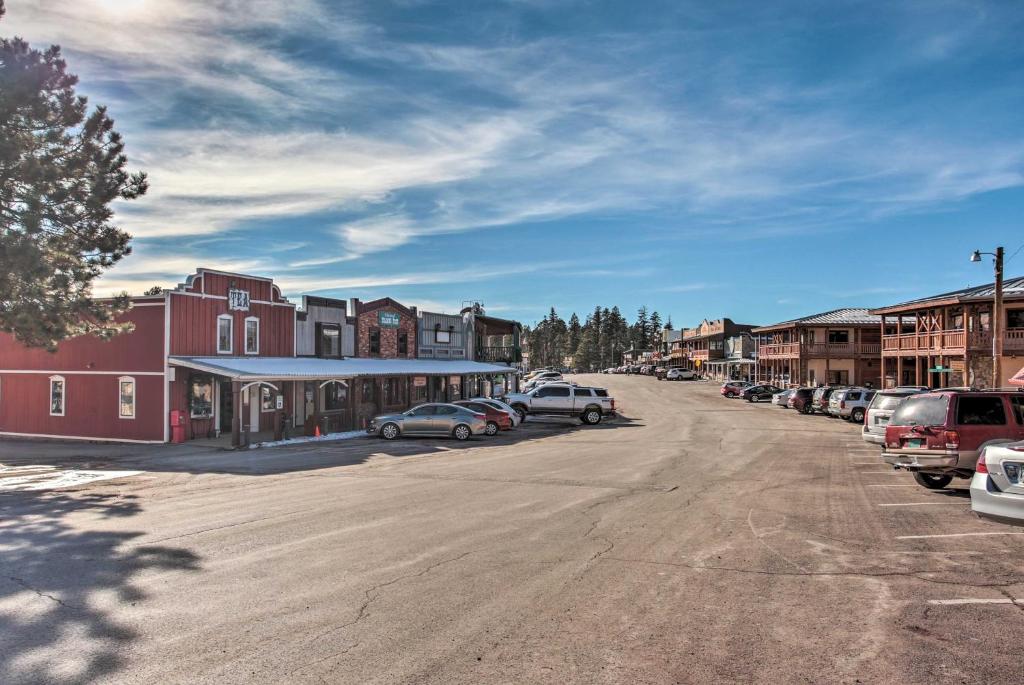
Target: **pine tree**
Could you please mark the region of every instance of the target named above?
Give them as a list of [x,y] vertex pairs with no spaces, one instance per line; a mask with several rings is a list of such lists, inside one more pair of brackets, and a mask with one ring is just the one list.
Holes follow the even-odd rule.
[[633,335],[632,339],[634,348],[642,350],[650,347],[649,332],[650,334],[649,321],[646,306],[641,306],[638,312],[637,319],[633,326]]
[[568,328],[567,355],[575,355],[577,348],[579,347],[582,329],[579,318],[575,312],[571,316],[569,321]]
[[664,326],[665,330],[671,331],[675,329],[674,328],[672,322],[671,316],[669,316]]
[[660,344],[662,337],[662,327],[661,318],[658,312],[654,311],[650,316],[649,325],[649,336],[652,346],[656,347]]
[[[128,328],[113,319],[128,306],[126,295],[106,302],[92,299],[91,288],[95,279],[130,252],[130,236],[112,224],[111,203],[117,199],[133,200],[147,191],[146,175],[127,173],[123,141],[103,106],[87,115],[87,99],[74,93],[78,78],[68,72],[57,45],[41,53],[19,38],[0,39],[0,330],[10,333],[26,345],[54,349],[60,340],[87,333],[108,337]],[[0,0],[0,19],[5,12]]]

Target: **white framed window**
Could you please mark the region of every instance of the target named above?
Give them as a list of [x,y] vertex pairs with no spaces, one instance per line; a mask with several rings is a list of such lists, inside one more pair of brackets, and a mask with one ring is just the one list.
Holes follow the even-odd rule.
[[65,416],[66,394],[66,383],[64,377],[57,375],[49,377],[50,387],[50,416]]
[[245,337],[244,348],[245,354],[259,354],[259,319],[256,317],[246,317],[244,324],[244,329]]
[[218,354],[231,354],[233,350],[233,317],[228,314],[223,314],[217,317],[217,350]]
[[118,378],[118,406],[119,418],[124,419],[135,419],[135,378],[124,376]]
[[264,386],[260,386],[261,395],[261,412],[269,412],[274,411],[276,402],[274,396],[272,396],[270,387]]

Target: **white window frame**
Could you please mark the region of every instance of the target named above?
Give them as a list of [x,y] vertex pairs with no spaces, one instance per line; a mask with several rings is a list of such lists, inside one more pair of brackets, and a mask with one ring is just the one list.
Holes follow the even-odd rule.
[[[125,419],[134,420],[136,416],[136,395],[137,385],[134,377],[126,376],[118,377],[117,390],[117,399],[118,415],[120,419]],[[121,401],[121,384],[130,382],[132,386],[131,399],[131,415],[125,415],[121,413],[122,404]]]
[[[260,324],[259,317],[249,316],[244,319],[243,337],[244,353],[248,355],[259,355]],[[250,350],[248,347],[248,327],[250,322],[254,322],[256,326],[256,332],[255,339],[256,345],[255,350]]]
[[[67,393],[67,386],[66,379],[59,375],[49,376],[49,392],[48,396],[49,416],[58,416],[62,417],[66,415]],[[61,410],[58,414],[53,411],[53,389],[56,382],[60,382],[62,386],[61,401]]]
[[[233,325],[234,317],[229,314],[222,314],[217,317],[217,322],[215,330],[215,343],[218,354],[225,354],[230,355],[233,351],[233,342],[234,338],[233,333]],[[220,346],[220,327],[222,319],[228,321],[229,329],[229,337],[228,335],[229,346],[227,350],[222,350]]]

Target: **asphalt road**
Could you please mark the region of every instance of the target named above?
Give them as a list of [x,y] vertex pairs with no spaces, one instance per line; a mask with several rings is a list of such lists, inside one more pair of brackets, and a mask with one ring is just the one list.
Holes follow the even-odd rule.
[[[849,423],[720,398],[712,385],[661,382],[645,377],[590,377],[613,391],[627,419],[591,428],[554,421],[465,446],[444,440],[358,441],[240,453],[84,446],[61,453],[63,463],[146,471],[141,475],[54,492],[0,493],[0,682],[239,683],[706,683],[713,682],[1020,683],[1024,669],[1024,595],[1024,531],[980,521],[970,514],[966,492],[926,492],[904,474],[889,473]],[[31,445],[0,444],[0,463],[44,461]]]

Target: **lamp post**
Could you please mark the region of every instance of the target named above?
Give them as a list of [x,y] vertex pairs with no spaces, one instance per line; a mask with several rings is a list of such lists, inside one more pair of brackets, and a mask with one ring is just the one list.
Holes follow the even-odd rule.
[[1002,329],[1003,271],[1004,247],[997,247],[995,253],[983,253],[977,250],[972,253],[970,262],[980,262],[982,254],[994,256],[995,288],[991,328],[992,332],[993,379],[992,381],[994,389],[1000,387],[1002,375],[1001,370],[1001,359],[1003,351]]

